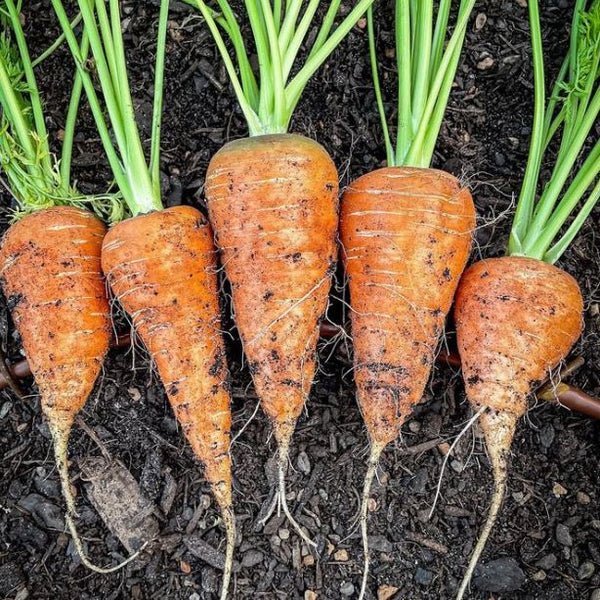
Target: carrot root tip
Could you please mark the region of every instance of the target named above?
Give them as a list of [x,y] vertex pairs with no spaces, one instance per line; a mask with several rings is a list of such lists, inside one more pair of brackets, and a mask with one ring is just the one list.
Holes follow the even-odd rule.
[[361,587],[358,600],[363,600],[366,593],[370,563],[367,518],[368,502],[373,481],[377,468],[381,454],[385,446],[381,444],[373,444],[369,458],[367,471],[365,477],[360,509],[360,520],[361,534],[363,546],[364,563]]
[[316,548],[317,544],[304,532],[300,525],[295,519],[291,513],[287,504],[286,496],[285,473],[285,466],[288,455],[287,449],[280,447],[280,453],[278,465],[278,472],[279,488],[277,496],[278,508],[278,515],[280,507],[284,513],[288,520],[306,544],[310,547]]
[[233,569],[233,562],[235,542],[235,537],[236,533],[235,528],[235,517],[231,506],[222,507],[222,516],[224,525],[226,532],[226,553],[220,600],[227,600],[228,592],[231,576]]

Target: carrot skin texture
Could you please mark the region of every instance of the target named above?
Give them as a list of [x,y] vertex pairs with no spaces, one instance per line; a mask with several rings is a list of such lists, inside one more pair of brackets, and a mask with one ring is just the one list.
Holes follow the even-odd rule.
[[354,372],[358,399],[372,443],[383,447],[398,437],[403,422],[422,397],[434,360],[434,354],[460,277],[468,259],[475,222],[475,210],[469,190],[461,186],[454,176],[439,170],[401,167],[380,169],[360,177],[349,186],[342,199],[340,221],[342,252],[350,293],[352,332],[354,347]]
[[16,222],[5,234],[0,250],[0,280],[40,394],[41,406],[54,436],[63,435],[67,437],[76,415],[84,405],[95,384],[111,339],[110,311],[100,264],[101,245],[106,229],[103,223],[90,212],[74,207],[54,207],[35,212]]
[[470,580],[500,511],[506,488],[508,473],[508,458],[518,420],[527,411],[527,398],[537,383],[548,375],[566,356],[579,337],[583,327],[583,300],[577,281],[557,267],[528,257],[509,256],[481,261],[470,267],[463,276],[456,296],[455,316],[458,346],[461,357],[467,398],[476,411],[485,410],[479,417],[489,455],[494,477],[494,490],[487,519],[472,554],[456,598],[462,600],[465,596]]
[[133,325],[153,358],[176,416],[195,454],[204,464],[206,477],[221,508],[230,509],[232,500],[230,445],[231,414],[227,369],[220,327],[220,314],[216,273],[216,257],[211,229],[202,214],[192,207],[180,206],[138,216],[111,227],[105,238],[102,253],[102,266],[114,294],[132,319]]
[[296,422],[311,388],[316,364],[316,346],[319,335],[319,321],[326,309],[336,253],[338,175],[331,158],[319,144],[302,136],[283,134],[252,137],[231,142],[217,152],[209,165],[206,181],[206,194],[210,220],[214,230],[227,277],[231,285],[236,322],[257,392],[264,410],[272,422],[277,443],[286,453]]
[[509,412],[520,418],[527,410],[527,398],[537,382],[543,380],[565,357],[581,334],[583,326],[583,299],[577,282],[560,268],[532,258],[512,256],[483,260],[470,267],[463,276],[456,296],[455,317],[458,347],[461,358],[467,396],[474,409],[485,407],[501,412]]

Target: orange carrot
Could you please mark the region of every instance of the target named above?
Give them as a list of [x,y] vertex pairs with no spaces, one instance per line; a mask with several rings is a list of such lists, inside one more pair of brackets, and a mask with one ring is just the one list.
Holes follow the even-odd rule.
[[[232,569],[235,535],[235,523],[232,505],[231,461],[229,456],[231,419],[229,390],[223,340],[220,330],[220,312],[216,271],[217,265],[212,230],[199,210],[183,206],[164,209],[161,198],[160,171],[160,135],[169,1],[161,0],[158,23],[150,161],[146,161],[130,94],[122,30],[114,25],[119,16],[119,1],[110,0],[110,23],[103,4],[78,0],[85,32],[89,32],[91,49],[98,72],[104,107],[84,63],[81,49],[61,0],[51,0],[78,68],[105,152],[120,191],[133,216],[114,225],[106,235],[102,249],[102,266],[113,293],[131,318],[134,327],[152,356],[176,416],[195,454],[205,465],[205,474],[221,510],[227,541],[221,599],[226,599]],[[110,130],[105,118],[106,113],[110,122]]]
[[227,589],[233,553],[235,532],[232,498],[231,462],[229,453],[231,421],[230,400],[223,340],[220,331],[220,310],[217,290],[216,261],[212,230],[201,213],[192,207],[180,206],[146,214],[124,221],[112,227],[105,238],[102,250],[102,266],[113,293],[132,319],[133,325],[153,358],[173,409],[194,452],[205,466],[205,474],[221,510],[227,535],[227,567],[223,583],[225,594]]
[[76,513],[68,476],[67,445],[75,417],[84,405],[100,372],[111,337],[110,313],[100,262],[101,245],[106,230],[104,224],[90,212],[72,207],[54,207],[37,211],[16,222],[5,234],[0,249],[0,281],[39,391],[42,410],[47,419],[54,443],[55,458],[67,507],[66,520],[83,563],[96,571],[110,572],[121,567],[102,569],[91,564],[86,557],[73,523],[73,517]]
[[365,558],[362,595],[368,572],[367,503],[374,474],[383,449],[399,436],[401,426],[421,398],[433,364],[435,351],[460,277],[468,258],[475,221],[474,208],[470,193],[451,175],[439,170],[397,167],[378,170],[361,177],[350,185],[341,201],[340,234],[350,294],[352,331],[354,347],[354,371],[358,400],[371,442],[371,452],[363,493],[360,518]]
[[287,516],[306,540],[306,536],[292,518],[287,507],[284,485],[284,468],[287,463],[291,436],[310,390],[315,370],[319,322],[325,310],[336,256],[337,202],[337,172],[331,158],[319,144],[302,136],[283,134],[252,137],[227,144],[213,158],[207,171],[206,192],[209,213],[227,277],[231,284],[236,323],[261,404],[271,421],[279,450],[279,500]]
[[[599,63],[589,63],[589,47],[600,45],[600,30],[588,27],[597,17],[598,2],[593,2],[586,13],[586,2],[579,3],[574,13],[569,52],[547,105],[541,28],[537,0],[528,1],[534,75],[534,114],[529,156],[505,257],[481,261],[467,270],[460,283],[456,299],[455,320],[467,397],[481,423],[494,476],[494,489],[489,513],[457,594],[457,600],[464,598],[471,577],[498,515],[506,489],[507,461],[518,419],[526,412],[528,396],[539,381],[547,377],[567,355],[580,335],[583,327],[583,300],[578,284],[570,275],[553,265],[570,245],[600,197],[600,141],[586,151],[586,141],[600,115]],[[558,147],[553,169],[544,168],[545,148]],[[542,183],[540,175],[545,172],[552,173],[548,181]],[[575,96],[580,109],[575,111],[570,103]],[[560,143],[549,144],[554,137],[560,138]]]
[[468,400],[475,410],[481,413],[479,417],[493,469],[494,491],[488,518],[475,549],[459,595],[463,594],[496,519],[505,493],[507,474],[507,457],[511,447],[517,421],[527,411],[527,398],[537,382],[543,380],[569,352],[582,330],[583,301],[578,284],[572,277],[557,267],[533,258],[512,256],[480,261],[465,271],[456,296],[455,316],[458,344]]

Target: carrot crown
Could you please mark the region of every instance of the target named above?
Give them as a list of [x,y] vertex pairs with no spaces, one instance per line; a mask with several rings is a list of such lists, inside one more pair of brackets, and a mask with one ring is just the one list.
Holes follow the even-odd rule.
[[[300,50],[313,23],[320,0],[309,0],[302,13],[303,0],[287,0],[284,9],[282,0],[243,0],[254,40],[259,65],[257,74],[253,70],[237,19],[228,0],[216,0],[220,12],[216,12],[202,0],[184,0],[200,10],[208,26],[221,54],[240,106],[248,124],[250,136],[272,133],[283,133],[287,131],[292,114],[309,80],[348,33],[374,0],[360,0],[334,30],[334,23],[342,0],[332,0],[304,63],[292,78],[291,74]],[[232,45],[234,53],[230,55],[220,30],[226,34]]]
[[[108,8],[104,0],[77,0],[83,23],[83,31],[80,42],[75,36],[74,23],[70,23],[61,0],[51,0],[80,76],[107,157],[117,185],[133,216],[162,209],[159,166],[160,152],[160,132],[163,97],[164,65],[169,0],[161,0],[158,28],[154,86],[153,112],[150,161],[146,161],[135,116],[128,78],[120,15],[119,0],[108,0]],[[102,101],[96,91],[86,64],[88,46],[91,50],[100,85]],[[108,124],[104,114],[105,110],[108,117]]]
[[398,75],[398,118],[395,148],[391,139],[381,90],[376,53],[373,12],[370,6],[367,15],[370,57],[376,100],[383,130],[388,166],[406,166],[429,167],[431,162],[464,42],[467,24],[476,0],[460,0],[456,25],[447,45],[444,49],[452,0],[440,0],[434,25],[434,0],[395,0],[395,51]]
[[[537,0],[529,0],[529,8],[535,92],[534,120],[527,167],[516,210],[508,246],[508,255],[523,255],[554,263],[569,246],[600,198],[600,139],[590,146],[587,142],[600,114],[600,0],[577,0],[571,28],[570,46],[547,103],[544,73],[542,38]],[[542,182],[540,175],[547,156],[552,152],[555,157],[550,176],[539,195],[538,190]]]
[[0,18],[4,27],[0,35],[0,104],[2,108],[0,131],[0,166],[6,176],[7,185],[17,204],[14,214],[18,218],[37,210],[57,205],[74,205],[90,208],[101,216],[116,217],[121,211],[121,204],[114,195],[83,196],[71,184],[71,159],[75,125],[81,93],[81,82],[76,76],[72,92],[64,129],[60,161],[56,160],[50,151],[42,101],[33,69],[54,50],[55,44],[33,62],[30,56],[20,18],[20,6],[13,0],[1,0],[0,5]]

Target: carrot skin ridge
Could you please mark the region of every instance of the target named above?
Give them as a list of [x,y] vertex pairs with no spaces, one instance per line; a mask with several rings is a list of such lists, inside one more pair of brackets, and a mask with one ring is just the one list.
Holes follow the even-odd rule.
[[463,598],[473,572],[498,515],[505,491],[507,478],[507,457],[512,444],[516,423],[526,412],[528,395],[567,355],[581,334],[583,327],[583,299],[577,282],[562,269],[537,259],[518,256],[507,256],[481,261],[471,266],[463,275],[456,295],[455,318],[458,345],[467,397],[474,410],[487,409],[479,416],[494,475],[494,491],[488,516],[457,595],[457,600]]
[[207,206],[227,278],[231,285],[236,324],[261,405],[271,422],[279,450],[279,461],[285,460],[295,425],[311,389],[316,366],[316,347],[319,335],[319,322],[326,309],[336,255],[338,174],[331,158],[319,144],[305,137],[288,134],[277,134],[252,137],[231,142],[219,150],[212,159],[207,172],[206,185]]
[[[224,344],[220,329],[220,311],[217,280],[217,258],[210,226],[200,211],[188,206],[178,206],[128,219],[112,227],[105,237],[102,253],[102,266],[113,293],[131,318],[133,325],[153,359],[172,408],[194,453],[203,463],[206,477],[222,513],[228,543],[227,550],[228,566],[232,559],[235,530],[232,506],[232,488],[230,446],[231,415],[229,386]],[[231,567],[224,574],[222,598],[226,597]]]

